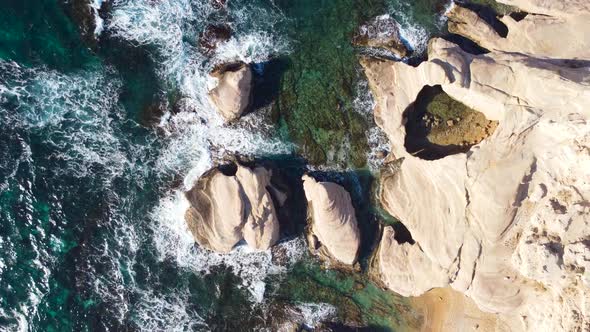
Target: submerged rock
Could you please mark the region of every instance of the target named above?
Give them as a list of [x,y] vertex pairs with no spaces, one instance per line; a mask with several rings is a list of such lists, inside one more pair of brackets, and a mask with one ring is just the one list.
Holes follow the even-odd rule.
[[218,9],[216,10],[225,9],[227,6],[227,0],[211,0],[211,5],[212,3],[213,8]]
[[[497,43],[487,54],[475,55],[466,52],[453,43],[437,38],[430,41],[427,61],[415,68],[399,61],[363,60],[363,65],[376,99],[375,117],[391,141],[392,154],[403,160],[398,171],[381,179],[381,202],[385,210],[405,225],[416,242],[412,245],[395,243],[387,230],[380,243],[382,281],[391,289],[402,294],[417,295],[433,287],[448,286],[469,296],[482,310],[497,313],[505,329],[516,331],[587,331],[590,314],[585,306],[589,296],[587,264],[589,255],[590,221],[590,114],[587,107],[590,103],[590,72],[588,62],[578,60],[587,56],[587,49],[578,49],[584,39],[590,8],[582,1],[557,2],[525,0],[502,1],[513,4],[528,4],[527,9],[546,6],[546,16],[536,18],[536,31],[557,28],[548,22],[567,27],[572,33],[559,38],[529,35],[532,39],[519,46],[509,35],[525,33],[517,30],[531,28],[526,19],[510,26],[508,38],[475,39]],[[404,146],[405,136],[404,114],[425,86],[437,86],[454,99],[498,122],[494,134],[472,147],[468,153],[456,154],[432,161],[423,159],[408,152]],[[473,20],[463,30],[476,34],[482,32]],[[549,54],[570,57],[546,59]],[[425,280],[424,273],[433,277]]]
[[225,64],[214,69],[210,76],[218,78],[218,85],[209,92],[209,96],[211,101],[226,123],[237,120],[246,111],[250,104],[252,99],[252,91],[253,77],[252,70],[249,65],[241,62]]
[[232,31],[230,26],[226,24],[213,24],[207,26],[205,30],[200,34],[199,39],[199,46],[207,53],[212,53],[218,46],[220,44],[227,41],[231,38]]
[[353,39],[353,43],[358,46],[361,46],[386,49],[401,58],[406,57],[410,52],[402,40],[399,30],[399,24],[392,18],[388,15],[382,15],[360,26],[356,34]]
[[214,168],[203,175],[186,195],[191,205],[185,215],[185,219],[197,243],[205,248],[215,251],[225,253],[231,251],[236,244],[244,239],[249,246],[258,250],[267,250],[279,240],[279,222],[272,197],[267,189],[271,187],[270,180],[270,171],[260,167],[252,170],[238,164],[235,175],[226,175],[218,168]]
[[106,1],[80,0],[72,0],[64,2],[64,5],[67,10],[68,14],[76,25],[80,34],[82,41],[91,48],[96,48],[98,40],[97,39],[98,35],[103,31],[103,20],[99,14],[99,13],[105,11],[107,6]]
[[308,237],[310,248],[324,258],[333,258],[344,265],[353,265],[357,261],[360,244],[360,235],[354,210],[349,193],[340,185],[328,182],[318,182],[309,176],[303,175],[305,196],[308,202],[308,212],[310,224]]

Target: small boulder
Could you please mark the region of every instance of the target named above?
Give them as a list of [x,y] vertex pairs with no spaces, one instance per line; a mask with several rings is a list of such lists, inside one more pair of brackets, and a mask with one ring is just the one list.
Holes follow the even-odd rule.
[[386,49],[401,58],[408,56],[410,52],[403,42],[400,35],[399,28],[399,24],[392,18],[388,15],[383,15],[377,17],[370,21],[360,26],[356,34],[353,39],[353,43],[357,46],[369,47]]
[[226,253],[232,250],[237,243],[244,239],[250,247],[259,250],[267,250],[279,240],[279,223],[273,200],[267,188],[273,187],[270,183],[271,172],[261,167],[253,169],[238,165],[235,175],[226,175],[218,167],[207,172],[198,180],[196,184],[186,195],[189,201],[190,206],[185,215],[186,222],[197,243],[206,248],[217,252]]
[[210,76],[218,78],[218,85],[209,92],[209,96],[211,101],[226,123],[237,120],[246,110],[251,103],[252,95],[253,75],[250,66],[242,62],[238,62],[219,66],[214,69]]
[[360,246],[360,234],[354,208],[352,204],[350,194],[340,185],[328,182],[318,182],[309,176],[303,176],[305,194],[308,204],[308,212],[310,225],[308,237],[311,250],[324,258],[333,258],[344,265],[352,265],[356,263]]

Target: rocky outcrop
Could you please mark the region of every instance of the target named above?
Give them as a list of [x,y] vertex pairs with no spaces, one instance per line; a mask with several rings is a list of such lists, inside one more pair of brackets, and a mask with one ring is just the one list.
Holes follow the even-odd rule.
[[243,62],[226,64],[214,69],[211,75],[218,79],[217,86],[209,92],[210,99],[213,104],[226,123],[237,120],[247,109],[251,103],[252,95],[253,76],[251,67]]
[[[508,330],[579,331],[590,329],[590,313],[587,308],[587,300],[590,296],[587,267],[590,249],[590,113],[590,68],[587,62],[578,60],[586,57],[586,52],[566,43],[575,39],[579,45],[584,43],[586,23],[581,23],[580,28],[573,35],[532,40],[518,51],[518,43],[511,41],[512,27],[506,39],[474,38],[484,44],[492,40],[497,46],[483,45],[492,52],[481,55],[469,54],[453,43],[437,38],[430,41],[427,61],[415,67],[399,62],[368,60],[362,62],[377,102],[375,117],[390,139],[398,170],[381,179],[380,197],[383,208],[405,224],[416,244],[397,244],[391,230],[385,230],[378,251],[378,271],[387,287],[402,294],[418,295],[433,287],[448,286],[467,295],[483,310],[497,314]],[[492,135],[463,153],[432,161],[420,159],[404,149],[405,132],[404,113],[426,85],[440,85],[449,96],[484,114],[487,119],[498,121],[498,126]],[[536,0],[502,2],[530,4],[526,9],[546,5],[545,14],[577,24],[589,14],[583,1],[564,1],[580,9],[577,14],[558,2]],[[461,27],[472,35],[480,33],[476,22],[465,20],[473,28]]]
[[311,250],[324,258],[333,258],[338,262],[347,265],[352,265],[356,262],[360,245],[360,235],[354,210],[349,193],[340,185],[329,182],[318,182],[309,176],[303,175],[303,184],[306,198],[308,202],[309,228],[308,240]]
[[400,58],[406,57],[410,52],[404,43],[400,35],[399,25],[393,18],[388,15],[382,15],[384,16],[379,16],[368,22],[360,26],[356,34],[353,39],[353,43],[358,46],[377,48],[381,48],[389,51]]
[[227,6],[227,0],[213,0],[209,1],[211,2],[213,8],[218,10],[223,9],[225,9]]
[[203,175],[186,195],[190,203],[190,208],[186,211],[185,219],[192,234],[199,245],[211,250],[224,253],[231,251],[234,246],[243,239],[251,247],[258,250],[267,250],[279,240],[279,223],[273,200],[268,188],[272,188],[270,182],[271,172],[263,168],[250,169],[238,164],[236,175],[226,175],[218,168],[213,169]]
[[227,41],[231,38],[232,31],[230,26],[226,24],[212,24],[207,26],[203,32],[199,36],[199,45],[205,53],[212,53],[218,46],[220,44]]
[[408,243],[401,244],[396,241],[394,229],[390,226],[384,228],[379,247],[376,254],[375,266],[373,266],[377,275],[387,288],[394,289],[399,294],[403,296],[417,296],[435,287],[445,287],[448,283],[448,278],[439,266],[428,258],[419,246]]
[[[526,53],[535,57],[548,57],[562,59],[590,59],[590,39],[579,36],[587,36],[590,32],[590,17],[589,12],[579,12],[575,16],[556,10],[547,10],[550,15],[544,14],[540,15],[532,13],[527,15],[521,20],[517,20],[510,15],[506,15],[498,18],[508,29],[507,37],[502,37],[487,23],[474,12],[458,5],[454,5],[448,12],[449,22],[449,31],[466,37],[476,42],[483,48],[494,51]],[[539,10],[534,6],[526,6],[526,8]],[[548,1],[552,3],[564,3],[560,2]]]

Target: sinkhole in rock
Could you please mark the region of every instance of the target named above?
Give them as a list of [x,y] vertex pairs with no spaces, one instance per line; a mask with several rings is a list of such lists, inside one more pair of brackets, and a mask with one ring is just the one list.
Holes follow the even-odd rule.
[[416,101],[407,108],[404,113],[405,129],[406,129],[405,146],[406,150],[413,155],[426,160],[434,160],[443,158],[450,155],[467,152],[473,146],[479,143],[484,139],[492,135],[498,125],[498,121],[491,121],[486,118],[483,113],[474,110],[455,100],[443,91],[440,85],[435,86],[425,86],[418,95]]

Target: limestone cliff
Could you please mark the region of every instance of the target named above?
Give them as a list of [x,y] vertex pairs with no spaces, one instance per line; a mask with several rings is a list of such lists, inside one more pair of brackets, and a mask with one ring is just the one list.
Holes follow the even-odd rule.
[[[586,303],[590,296],[590,137],[590,64],[579,59],[588,59],[587,19],[590,9],[587,1],[505,0],[508,4],[521,6],[523,10],[545,15],[508,24],[508,38],[501,38],[491,29],[480,29],[483,22],[475,19],[466,9],[452,10],[450,16],[463,23],[455,31],[473,39],[492,52],[480,55],[469,54],[453,43],[437,38],[430,41],[427,61],[415,67],[399,62],[366,59],[362,62],[377,102],[375,113],[376,121],[388,134],[399,170],[382,179],[380,194],[383,207],[407,226],[415,241],[414,245],[396,243],[392,229],[385,229],[377,254],[377,272],[388,287],[401,294],[417,296],[434,287],[450,286],[467,295],[483,310],[497,313],[509,330],[580,331],[590,329],[590,314]],[[405,132],[404,115],[425,85],[440,85],[449,96],[499,122],[495,132],[467,152],[433,160],[423,160],[407,152],[404,147]],[[550,17],[560,21],[571,33],[558,38],[564,31],[542,40],[543,29],[553,29]],[[533,28],[540,33],[529,33]]]

